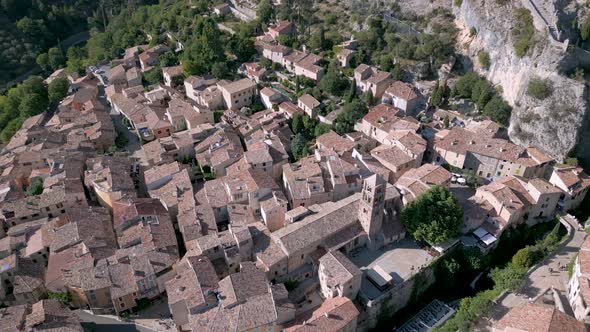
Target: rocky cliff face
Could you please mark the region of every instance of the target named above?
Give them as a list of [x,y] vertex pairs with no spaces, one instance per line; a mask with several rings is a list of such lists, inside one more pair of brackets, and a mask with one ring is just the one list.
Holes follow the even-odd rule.
[[[560,31],[552,31],[555,38],[548,32],[550,27],[558,24],[558,17],[548,17],[544,8],[537,8],[528,0],[507,1],[507,5],[499,6],[496,1],[463,0],[460,7],[453,8],[460,31],[457,50],[472,59],[473,69],[479,72],[495,84],[501,87],[505,98],[513,107],[509,134],[512,140],[523,145],[535,145],[560,160],[577,145],[578,158],[590,158],[590,140],[585,135],[590,136],[588,122],[588,94],[584,83],[569,78],[563,74],[579,64],[572,52],[568,52],[568,42],[559,42],[565,35],[558,35]],[[536,46],[521,58],[517,57],[514,49],[511,31],[515,24],[514,15],[515,9],[524,6],[532,11],[536,31]],[[547,79],[552,86],[553,92],[550,97],[540,100],[527,96],[526,91],[529,81],[533,78]],[[477,63],[477,54],[482,50],[489,53],[491,61],[489,70],[482,69]],[[473,27],[477,32],[474,36],[470,36],[470,31]]]

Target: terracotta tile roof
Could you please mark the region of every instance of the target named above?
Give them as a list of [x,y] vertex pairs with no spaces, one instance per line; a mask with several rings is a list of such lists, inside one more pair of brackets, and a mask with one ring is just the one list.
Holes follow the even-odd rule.
[[336,285],[340,284],[341,285],[348,280],[354,277],[362,275],[362,273],[357,266],[352,263],[347,257],[343,255],[340,251],[336,250],[328,253],[319,259],[319,263],[326,269],[330,279],[335,280],[334,284]]
[[23,330],[27,314],[30,310],[27,305],[15,305],[0,309],[0,332],[10,332],[19,331]]
[[331,131],[318,137],[315,143],[324,148],[332,149],[340,155],[348,151],[351,151],[355,146],[355,142],[339,135],[335,132],[331,130]]
[[557,332],[568,331],[573,332],[580,331],[578,332],[587,331],[583,323],[578,321],[574,318],[563,313],[552,306],[545,305],[527,304],[527,305],[510,309],[507,314],[494,324],[494,328],[501,331],[514,331],[516,330],[530,332]]
[[375,127],[387,132],[389,132],[395,129],[402,130],[412,130],[416,131],[420,128],[420,124],[414,119],[410,117],[401,117],[402,111],[388,104],[381,104],[374,107],[363,117],[363,121],[368,123]]
[[536,162],[530,158],[526,158],[525,149],[507,140],[499,138],[489,138],[483,137],[477,133],[462,128],[454,127],[442,138],[435,139],[435,147],[460,154],[464,154],[468,151],[497,159],[529,164],[531,162],[536,165]]
[[[172,279],[166,282],[166,288],[168,296],[168,301],[173,309],[176,303],[184,301],[186,307],[189,311],[194,308],[204,305],[206,303],[216,304],[217,299],[213,291],[218,290],[218,279],[214,268],[209,259],[204,256],[192,256],[186,255],[176,266],[176,276]],[[172,312],[173,315],[180,314]]]
[[351,219],[351,216],[356,216],[358,211],[358,202],[360,198],[360,194],[355,194],[336,202],[330,202],[322,204],[318,213],[308,216],[302,220],[280,229],[272,233],[272,238],[279,243],[285,252],[289,255],[294,255],[306,248],[312,246],[316,246],[326,240],[332,235],[358,222],[356,217]]
[[320,102],[317,100],[312,96],[308,94],[304,94],[298,98],[298,101],[302,103],[307,107],[311,109],[314,109],[320,105]]
[[328,332],[334,332],[341,331],[355,320],[359,315],[359,311],[350,299],[343,297],[335,297],[337,298],[326,299],[321,306],[310,312],[304,313],[295,319],[295,321],[285,328],[285,332],[313,332],[317,331]]
[[391,165],[396,167],[412,162],[413,158],[404,152],[398,147],[394,145],[381,145],[370,151],[371,155],[382,163],[387,164],[384,166]]
[[248,78],[245,78],[240,80],[229,83],[222,86],[221,85],[221,89],[226,91],[231,94],[253,88],[256,88],[256,83],[252,81],[252,80]]
[[568,189],[575,193],[580,191],[590,186],[590,177],[585,173],[581,167],[554,167],[554,172]]
[[279,33],[280,34],[286,33],[287,31],[293,29],[294,25],[290,21],[284,20],[283,21],[279,21],[276,25],[269,27],[270,30],[273,30]]
[[31,313],[26,318],[26,330],[29,331],[74,332],[83,332],[80,320],[75,314],[56,300],[42,300],[32,305]]
[[418,96],[410,84],[399,81],[394,81],[385,92],[386,93],[405,100],[409,101],[417,98]]
[[163,74],[173,77],[178,76],[183,74],[183,66],[181,65],[177,65],[179,66],[163,67],[162,66],[162,70]]
[[561,193],[561,190],[542,178],[534,178],[529,180],[528,179],[528,183],[540,192],[545,194],[550,193]]
[[287,113],[292,117],[295,113],[303,114],[305,112],[302,110],[296,105],[290,102],[287,101],[280,104],[279,105],[279,110],[280,110]]
[[453,175],[441,166],[430,164],[424,164],[418,168],[409,170],[402,175],[395,184],[395,187],[405,191],[404,195],[411,195],[411,198],[405,198],[409,201],[414,199],[434,185],[442,185],[449,182],[452,176]]

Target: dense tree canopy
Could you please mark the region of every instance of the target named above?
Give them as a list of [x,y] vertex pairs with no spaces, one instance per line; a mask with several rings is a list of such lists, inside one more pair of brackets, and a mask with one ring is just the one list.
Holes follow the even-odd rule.
[[354,130],[354,124],[362,118],[368,111],[367,107],[364,102],[358,99],[355,99],[350,102],[345,103],[343,112],[338,115],[334,125],[334,129],[338,134],[343,135],[350,132]]
[[[91,29],[104,30],[105,26],[125,7],[134,10],[138,5],[157,2],[153,0],[136,0],[132,1],[124,0],[99,0],[37,1],[4,0],[0,2],[0,17],[2,21],[2,29],[0,29],[0,43],[3,47],[0,51],[0,85],[33,68],[36,63],[36,59],[43,60],[44,56],[38,58],[39,54],[46,53],[53,48],[60,50],[60,42],[79,32]],[[54,58],[49,53],[48,57],[53,69],[59,68],[63,63],[63,53],[62,59]]]
[[349,82],[347,78],[339,72],[338,68],[334,65],[330,65],[328,69],[326,74],[321,78],[320,85],[321,89],[330,94],[337,96],[342,96],[346,91],[348,87]]
[[490,117],[494,121],[506,126],[508,126],[512,109],[508,103],[503,99],[498,91],[484,78],[474,72],[468,72],[457,80],[451,93],[454,98],[469,98],[477,107],[477,109],[485,115]]
[[24,81],[19,85],[9,90],[4,96],[0,95],[0,137],[4,143],[7,143],[14,134],[20,127],[25,119],[32,115],[38,114],[46,110],[49,101],[47,88],[43,82],[42,78],[37,76],[33,76]]
[[458,235],[463,223],[463,212],[456,198],[452,195],[448,189],[442,186],[434,186],[425,192],[407,205],[403,210],[401,216],[402,222],[413,237],[418,240],[424,240],[432,244],[436,244],[444,242]]
[[192,42],[184,53],[183,60],[183,67],[187,75],[202,75],[211,72],[215,64],[226,61],[226,59],[220,38],[220,33],[214,20],[210,18],[200,17],[197,22]]

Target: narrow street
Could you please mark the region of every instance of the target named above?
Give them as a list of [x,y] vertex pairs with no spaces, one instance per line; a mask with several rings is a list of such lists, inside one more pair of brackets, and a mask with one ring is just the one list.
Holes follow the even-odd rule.
[[79,317],[82,322],[82,325],[85,331],[90,332],[157,332],[154,330],[150,329],[140,326],[134,325],[136,324],[130,322],[120,321],[114,318],[110,318],[107,316],[100,316],[91,314],[81,310],[77,310],[76,313]]
[[137,135],[127,128],[123,122],[123,116],[114,110],[108,103],[105,96],[104,86],[99,84],[99,99],[105,106],[109,111],[110,116],[116,128],[117,132],[121,132],[125,134],[128,142],[126,148],[129,153],[130,157],[140,161],[142,163],[144,163],[144,156],[143,151],[141,147],[141,143]]

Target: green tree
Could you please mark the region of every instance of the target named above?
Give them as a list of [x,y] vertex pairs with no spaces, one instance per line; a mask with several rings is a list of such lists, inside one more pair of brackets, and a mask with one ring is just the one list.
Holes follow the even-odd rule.
[[257,16],[260,21],[265,24],[266,24],[271,20],[274,15],[274,9],[270,1],[271,0],[261,0],[258,4],[257,12]]
[[32,116],[39,114],[43,112],[47,109],[48,104],[47,103],[47,99],[40,95],[35,93],[33,93],[25,96],[21,102],[19,106],[19,111],[22,117],[26,118]]
[[485,105],[483,113],[488,116],[494,121],[499,123],[504,126],[508,126],[510,120],[511,112],[511,108],[509,104],[499,96],[497,94],[491,98],[489,102]]
[[69,87],[69,83],[68,78],[60,77],[55,79],[48,85],[48,89],[49,101],[53,103],[56,103],[62,100],[67,95]]
[[352,132],[354,128],[354,124],[362,118],[368,111],[367,106],[363,102],[358,99],[354,99],[351,103],[345,103],[343,112],[338,115],[335,122],[334,129],[339,135],[343,135],[347,133]]
[[529,10],[525,8],[518,8],[515,12],[515,25],[512,31],[513,39],[513,45],[515,49],[515,52],[518,57],[524,57],[529,50],[534,46],[535,42],[534,38],[535,30],[533,22],[533,18]]
[[469,72],[464,75],[458,79],[454,87],[453,86],[453,91],[452,95],[455,97],[466,98],[471,98],[472,94],[472,90],[476,83],[481,80],[480,76],[474,72]]
[[452,195],[448,189],[442,186],[434,186],[419,196],[402,210],[401,218],[402,222],[415,239],[420,240],[425,240],[432,244],[436,244],[444,242],[458,235],[463,223],[463,212],[456,198]]
[[230,40],[229,46],[230,50],[236,57],[238,62],[242,63],[247,61],[251,59],[256,53],[256,51],[253,39],[251,37],[247,36],[234,35]]
[[346,90],[348,84],[348,80],[342,76],[339,72],[335,67],[331,65],[328,69],[326,75],[324,75],[320,81],[320,88],[324,91],[336,96],[342,96]]
[[438,268],[436,272],[436,277],[437,281],[441,282],[441,283],[450,287],[456,283],[457,276],[461,271],[462,267],[456,259],[450,257],[450,258],[443,260]]
[[450,125],[449,117],[447,116],[445,116],[443,120],[443,124],[445,129],[448,129]]
[[487,80],[480,78],[475,84],[472,88],[471,99],[477,106],[478,110],[483,110],[485,106],[495,93],[495,91],[491,84]]
[[528,246],[519,250],[512,258],[512,266],[517,269],[523,269],[525,270],[531,267],[538,262],[538,260],[542,257],[542,253],[534,249],[533,247]]
[[211,72],[213,66],[226,61],[226,57],[224,51],[222,42],[220,38],[221,34],[217,27],[216,23],[212,18],[206,17],[198,17],[195,29],[191,44],[187,48],[183,54],[183,65],[186,76],[195,75],[202,75]]
[[304,135],[300,133],[295,135],[291,143],[291,149],[295,160],[298,160],[308,155],[309,153],[308,148],[307,146],[308,142]]
[[35,177],[33,180],[26,189],[26,194],[27,196],[31,196],[40,195],[43,191],[43,179],[39,177]]
[[312,50],[318,50],[322,51],[328,48],[329,48],[325,37],[325,30],[323,26],[320,26],[316,32],[312,35],[308,42],[309,46]]
[[406,76],[406,72],[402,66],[398,64],[396,64],[391,72],[392,76],[392,79],[400,81],[404,80],[405,76]]
[[346,100],[347,103],[351,103],[356,97],[357,89],[356,80],[352,80],[349,91],[347,95]]
[[431,104],[436,107],[440,107],[441,106],[443,101],[444,87],[440,87],[438,80],[433,90],[431,100]]
[[78,47],[70,47],[67,52],[67,71],[70,73],[77,73],[84,76],[86,69],[84,62],[86,57],[86,50]]
[[220,79],[222,78],[226,78],[229,74],[230,71],[228,67],[226,62],[221,61],[213,64],[211,68],[211,72],[213,76]]
[[373,94],[371,90],[369,90],[363,95],[366,105],[371,106],[375,105],[377,101]]
[[51,70],[49,69],[51,68],[49,65],[49,58],[47,53],[42,53],[38,55],[36,59],[36,63],[45,71]]
[[314,137],[318,137],[331,131],[331,129],[332,129],[330,125],[322,123],[316,125],[314,131]]
[[53,47],[48,50],[48,63],[52,70],[55,70],[61,68],[65,65],[66,61],[65,57],[60,49],[56,47]]
[[295,113],[292,118],[291,121],[291,128],[294,134],[302,133],[303,129],[304,131],[303,117],[301,114],[297,113]]
[[22,125],[23,122],[22,118],[18,117],[9,121],[0,134],[0,138],[4,144],[7,144],[15,133],[19,130]]
[[163,79],[162,70],[158,67],[157,66],[147,72],[144,73],[143,78],[147,85],[152,85],[160,83]]
[[70,293],[66,291],[64,292],[53,292],[49,291],[48,294],[48,298],[57,300],[62,303],[62,304],[67,305],[72,301],[72,297]]
[[502,290],[506,290],[514,292],[518,292],[524,285],[524,277],[526,273],[526,270],[519,269],[515,268],[509,264],[506,268],[495,268],[491,270],[490,275],[495,284],[495,288]]

